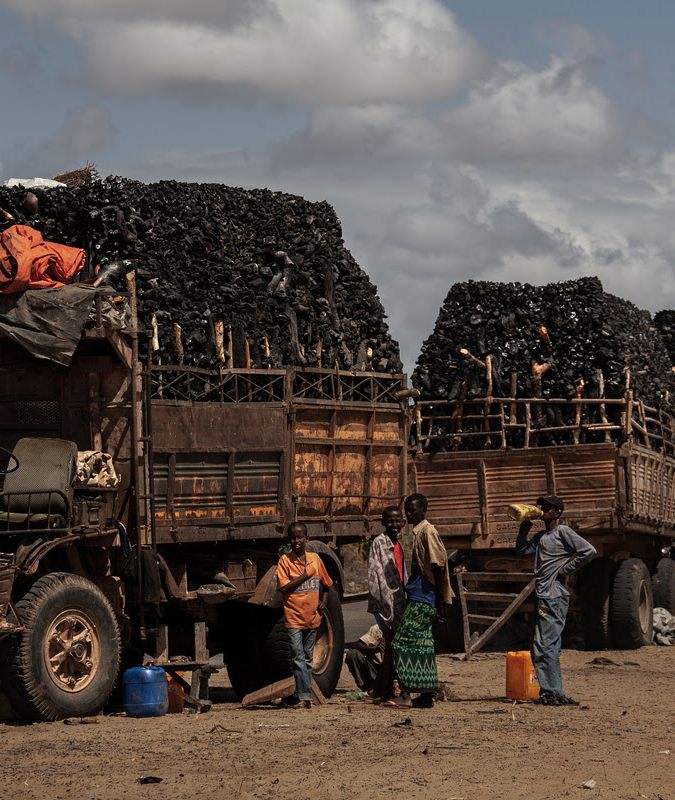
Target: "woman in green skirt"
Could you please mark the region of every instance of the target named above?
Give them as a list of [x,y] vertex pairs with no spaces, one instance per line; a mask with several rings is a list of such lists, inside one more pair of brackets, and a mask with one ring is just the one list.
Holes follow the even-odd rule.
[[413,530],[413,545],[410,578],[406,585],[407,605],[393,642],[393,646],[396,674],[402,690],[401,697],[385,704],[396,707],[410,707],[413,703],[410,698],[411,692],[420,694],[413,705],[420,707],[431,707],[438,687],[438,679],[433,634],[433,623],[436,618],[443,618],[445,604],[452,603],[453,594],[450,584],[447,553],[438,533],[434,527],[426,518],[427,498],[420,494],[412,494],[406,500],[404,506],[406,517]]

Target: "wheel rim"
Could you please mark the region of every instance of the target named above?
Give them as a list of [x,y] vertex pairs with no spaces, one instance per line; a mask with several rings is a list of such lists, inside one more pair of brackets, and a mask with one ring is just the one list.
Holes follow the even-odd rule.
[[85,612],[71,609],[63,612],[56,617],[51,624],[44,643],[43,654],[47,672],[52,681],[60,690],[71,693],[82,691],[91,683],[97,672],[100,661],[100,643],[96,627]]
[[319,675],[324,672],[330,662],[334,640],[333,626],[327,616],[324,616],[322,623],[318,631],[313,657],[313,666],[312,668],[314,675]]
[[650,607],[648,589],[645,581],[644,580],[640,583],[639,606],[639,617],[640,627],[643,633],[648,633],[652,623],[651,616],[651,611]]

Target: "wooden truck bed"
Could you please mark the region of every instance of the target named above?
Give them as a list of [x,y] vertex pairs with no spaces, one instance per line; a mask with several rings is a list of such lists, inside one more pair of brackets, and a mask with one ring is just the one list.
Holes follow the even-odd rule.
[[290,520],[301,519],[307,523],[310,536],[363,536],[386,505],[401,503],[406,485],[407,419],[394,395],[405,386],[402,376],[322,370],[251,370],[212,372],[183,369],[182,380],[191,372],[191,389],[185,389],[186,400],[163,400],[161,394],[182,368],[152,368],[150,495],[154,497],[155,531],[157,543],[211,541],[248,538],[279,538]]
[[612,444],[574,445],[524,450],[505,450],[424,454],[416,456],[411,462],[417,489],[429,497],[429,515],[449,547],[480,549],[510,548],[514,546],[519,525],[507,516],[507,506],[514,502],[534,502],[540,495],[557,494],[565,500],[565,519],[573,528],[587,533],[628,532],[646,533],[672,537],[675,531],[675,493],[674,488],[675,460],[633,443],[619,448]]

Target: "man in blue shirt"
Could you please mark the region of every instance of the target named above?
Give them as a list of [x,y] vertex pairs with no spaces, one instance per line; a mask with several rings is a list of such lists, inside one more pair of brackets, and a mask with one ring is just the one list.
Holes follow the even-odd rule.
[[564,502],[558,497],[552,495],[537,499],[537,505],[542,509],[545,528],[527,541],[532,522],[522,522],[517,539],[515,552],[519,555],[535,555],[534,568],[536,600],[536,619],[532,650],[532,657],[540,687],[540,703],[547,705],[579,705],[576,701],[564,694],[560,664],[562,634],[569,605],[569,594],[560,578],[578,571],[597,554],[595,548],[570,528],[558,522],[564,508]]

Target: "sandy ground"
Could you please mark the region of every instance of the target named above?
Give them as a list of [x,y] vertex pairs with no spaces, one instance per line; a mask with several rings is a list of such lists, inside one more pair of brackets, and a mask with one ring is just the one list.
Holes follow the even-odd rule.
[[[354,687],[345,669],[338,691],[326,706],[306,711],[262,707],[245,711],[234,702],[218,702],[210,713],[139,720],[114,715],[97,717],[94,724],[0,725],[0,798],[134,800],[138,798],[214,799],[225,798],[409,798],[455,800],[514,798],[641,798],[675,800],[675,649],[651,647],[632,652],[564,652],[563,663],[567,691],[583,702],[582,708],[551,708],[528,704],[513,705],[504,699],[504,655],[480,655],[468,663],[439,655],[440,675],[461,700],[436,704],[434,709],[403,712],[348,699],[344,693]],[[617,665],[591,666],[594,656],[610,657]],[[138,778],[151,775],[163,778],[160,784],[141,785]],[[594,789],[576,788],[589,778],[597,781]]]

